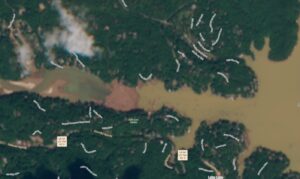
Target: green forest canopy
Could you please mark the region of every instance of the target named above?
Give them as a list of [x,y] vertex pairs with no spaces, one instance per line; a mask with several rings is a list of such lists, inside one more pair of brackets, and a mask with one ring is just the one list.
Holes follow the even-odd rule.
[[[210,123],[203,121],[196,133],[195,144],[189,151],[189,160],[185,162],[177,161],[175,147],[169,135],[179,136],[183,135],[191,124],[191,120],[165,107],[148,115],[144,110],[135,110],[127,112],[120,112],[92,103],[71,103],[65,100],[57,98],[43,98],[35,93],[19,92],[9,95],[0,96],[1,105],[0,110],[0,176],[12,172],[20,172],[19,178],[43,178],[45,173],[55,179],[58,175],[62,178],[67,178],[74,175],[93,177],[79,168],[83,165],[88,166],[93,172],[104,178],[114,178],[118,176],[125,179],[127,175],[131,176],[135,172],[138,178],[144,179],[159,178],[206,178],[211,174],[199,170],[198,168],[208,168],[207,162],[216,167],[219,172],[226,178],[237,179],[241,175],[246,179],[266,178],[271,179],[287,179],[300,177],[299,173],[290,171],[283,173],[290,163],[285,154],[261,147],[257,148],[246,160],[244,173],[240,174],[234,168],[232,163],[246,148],[246,130],[243,124],[223,119]],[[57,148],[53,142],[60,135],[68,136],[68,148]],[[83,121],[90,120],[90,124],[63,126],[62,122]],[[27,149],[19,149],[12,146],[18,140],[28,144]],[[34,135],[43,139],[43,143],[35,143],[32,132],[38,129],[43,133]],[[95,115],[89,117],[89,106],[103,116],[102,120]],[[257,172],[266,161],[269,165],[258,177]],[[39,110],[33,100],[37,101],[47,111],[43,112]],[[92,154],[85,153],[81,143],[85,145],[88,150],[97,150]],[[172,156],[167,163],[172,169],[165,168],[164,163],[169,154]],[[178,117],[178,122],[173,119],[166,118],[166,114]],[[137,124],[132,124],[130,119],[138,119]],[[114,126],[109,131],[101,127]],[[145,142],[149,146],[144,154]],[[229,137],[224,134],[235,136],[238,140]],[[222,148],[216,148],[222,144],[227,144]],[[100,135],[100,131],[108,135]],[[202,140],[203,139],[204,149],[202,149]],[[163,152],[164,145],[166,145],[165,151]]]
[[[101,48],[101,52],[92,57],[78,54],[90,71],[107,82],[117,79],[130,86],[135,86],[140,79],[139,74],[146,76],[153,73],[152,77],[163,81],[168,90],[175,90],[184,85],[190,86],[195,92],[200,93],[211,87],[213,93],[224,96],[238,96],[249,97],[254,96],[257,89],[257,82],[255,74],[244,62],[239,56],[243,54],[253,55],[250,49],[252,42],[258,50],[264,47],[264,38],[269,38],[271,49],[269,53],[270,59],[275,61],[287,59],[296,44],[298,28],[297,22],[299,11],[299,2],[295,0],[254,1],[250,0],[243,1],[231,0],[167,0],[163,1],[125,0],[128,6],[124,7],[120,1],[102,0],[96,2],[92,0],[82,1],[63,1],[63,5],[79,19],[87,24],[86,31],[95,37],[95,47]],[[2,1],[4,11],[0,15],[8,24],[10,7],[16,12],[23,8],[27,10],[21,15],[17,15],[17,20],[21,20],[27,25],[20,27],[25,35],[29,38],[35,37],[39,43],[39,48],[34,49],[36,67],[54,68],[49,62],[47,54],[48,49],[44,46],[45,34],[50,32],[55,28],[61,28],[57,10],[47,1],[35,2],[11,0],[8,5]],[[210,52],[209,60],[201,61],[191,53],[193,43],[198,40],[200,31],[206,39],[205,46],[211,47],[210,42],[216,39],[218,32],[222,27],[223,31],[219,41]],[[62,46],[57,46],[53,52],[57,55],[56,62],[61,65],[73,64],[74,60],[71,53]],[[0,60],[0,66],[3,72],[0,78],[15,79],[18,73],[14,73],[19,67],[15,64],[6,66],[7,60]],[[4,52],[8,61],[16,61],[14,50],[5,50],[6,45],[0,45],[0,51]],[[198,19],[203,13],[203,23],[191,31],[190,27],[191,18]],[[216,14],[213,25],[216,30],[210,34],[209,22],[214,13]],[[229,83],[216,73],[220,71],[229,77]],[[241,64],[226,63],[225,59],[236,59]],[[177,53],[177,49],[186,53],[187,58],[182,58]],[[2,38],[8,38],[8,29],[2,30]],[[181,64],[180,72],[176,72],[176,58]],[[46,7],[44,11],[38,11],[39,3],[43,3]],[[66,60],[58,60],[58,57]]]

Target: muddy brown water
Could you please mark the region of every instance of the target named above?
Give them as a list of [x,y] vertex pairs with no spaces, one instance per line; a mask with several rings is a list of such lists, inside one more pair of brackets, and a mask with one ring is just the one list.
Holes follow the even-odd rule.
[[73,67],[65,67],[64,69],[60,69],[48,70],[43,69],[36,73],[23,80],[19,81],[25,84],[29,83],[34,86],[31,90],[23,86],[13,85],[10,81],[0,80],[0,89],[3,88],[9,91],[19,91],[26,90],[36,92],[41,94],[45,96],[57,96],[61,97],[66,98],[72,101],[79,101],[77,100],[86,101],[103,101],[108,94],[110,93],[109,89],[109,85],[105,83],[96,76],[90,73],[80,69]]
[[109,93],[109,86],[106,84],[96,76],[84,71],[74,67],[65,67],[65,69],[45,70],[42,74],[43,82],[36,87],[34,91],[37,92],[41,92],[45,91],[50,88],[53,83],[58,80],[61,80],[67,83],[63,87],[62,91],[66,94],[71,95],[71,97],[67,97],[73,101],[76,100],[89,101],[93,100],[100,101],[104,100]]
[[267,59],[269,50],[268,43],[262,51],[255,51],[256,60],[253,61],[250,57],[246,57],[246,61],[257,74],[259,82],[259,90],[255,97],[251,99],[245,99],[239,98],[235,100],[227,99],[213,95],[209,91],[200,95],[196,94],[189,88],[183,88],[175,92],[168,93],[161,82],[153,81],[142,87],[139,91],[140,98],[139,107],[149,110],[153,110],[158,109],[164,105],[172,107],[182,114],[192,118],[191,132],[181,137],[174,139],[175,144],[179,147],[183,147],[188,148],[193,146],[195,132],[201,121],[206,120],[214,121],[221,118],[225,118],[243,123],[247,126],[250,143],[249,148],[242,157],[248,156],[254,148],[261,145],[271,149],[283,151],[291,160],[291,169],[300,171],[300,107],[296,107],[300,100],[300,44],[298,43],[289,59],[283,62],[273,62]]

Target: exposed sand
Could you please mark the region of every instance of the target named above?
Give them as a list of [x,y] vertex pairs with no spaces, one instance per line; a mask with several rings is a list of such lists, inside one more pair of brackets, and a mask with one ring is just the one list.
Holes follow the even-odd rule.
[[31,90],[36,87],[37,84],[32,82],[18,81],[9,81],[10,84],[24,88],[28,90]]
[[12,92],[14,91],[3,88],[2,90],[4,94],[9,94],[14,93]]

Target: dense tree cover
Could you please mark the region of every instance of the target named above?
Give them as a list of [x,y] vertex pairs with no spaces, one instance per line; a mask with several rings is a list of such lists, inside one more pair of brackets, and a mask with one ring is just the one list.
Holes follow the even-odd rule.
[[[233,123],[226,120],[219,120],[218,122],[210,125],[205,122],[202,122],[200,127],[197,132],[195,142],[196,142],[195,146],[200,153],[200,157],[208,160],[214,163],[215,167],[219,169],[222,174],[228,178],[237,178],[238,172],[233,169],[232,163],[233,159],[237,157],[246,147],[245,140],[245,129],[244,125],[237,123],[233,122]],[[224,136],[224,134],[229,134],[234,136],[240,140],[239,142],[231,138]],[[201,146],[201,140],[203,140],[206,146],[204,151],[202,151]],[[224,144],[228,145],[224,148],[216,149],[216,146],[222,145]]]
[[[238,158],[240,153],[246,149],[246,139],[245,126],[242,124],[222,119],[212,123],[202,122],[196,134],[195,145],[189,149],[189,162],[177,162],[175,147],[170,139],[172,135],[178,136],[184,134],[190,124],[190,119],[180,115],[174,111],[164,107],[160,110],[150,114],[140,110],[136,110],[125,113],[116,111],[91,103],[69,103],[68,101],[56,98],[44,98],[32,93],[19,92],[1,97],[0,116],[0,174],[2,178],[7,173],[20,172],[19,178],[26,179],[54,178],[58,175],[62,178],[94,178],[80,166],[87,166],[101,178],[140,178],[144,179],[163,178],[169,179],[184,178],[190,179],[199,178],[206,178],[210,175],[215,175],[219,173],[227,178],[239,178],[240,174],[234,169],[232,161]],[[300,178],[300,174],[292,171],[283,174],[283,170],[289,165],[289,161],[283,153],[260,147],[245,160],[245,170],[242,178],[261,179],[259,178],[278,179]],[[58,135],[68,135],[68,148],[56,148],[54,141]],[[63,121],[91,120],[91,124],[85,124],[70,126],[61,126]],[[43,134],[36,134],[45,141],[36,145],[33,140],[32,131],[40,129]],[[88,114],[89,106],[103,116],[103,120],[93,115],[91,119]],[[256,173],[266,160],[269,164],[259,177]],[[37,100],[46,112],[39,111],[31,100]],[[211,166],[216,168],[212,174],[201,171],[197,168],[205,168],[211,171]],[[81,143],[85,145],[87,150],[97,150],[92,154],[85,153]],[[19,146],[25,143],[27,144],[27,149],[21,149],[10,144]],[[166,115],[178,116],[179,121],[167,118]],[[113,126],[113,129],[106,130],[101,127]],[[112,137],[99,134],[100,131]],[[144,149],[147,142],[147,150],[143,154]],[[235,139],[223,134],[233,135]],[[221,148],[216,147],[224,144],[227,145]],[[169,165],[170,169],[165,166],[165,162]],[[167,144],[164,153],[163,150],[165,144]]]
[[[8,154],[12,154],[15,159],[19,157],[22,159],[16,163],[9,162],[6,169],[9,171],[14,168],[20,168],[22,171],[34,173],[36,166],[45,166],[55,171],[62,171],[63,177],[66,173],[68,165],[78,159],[84,159],[85,162],[90,161],[89,165],[103,161],[96,169],[100,172],[102,176],[109,178],[117,174],[122,174],[126,168],[132,165],[141,165],[144,163],[150,169],[157,170],[156,167],[163,172],[166,168],[157,166],[154,162],[158,162],[163,165],[165,159],[170,152],[173,144],[168,138],[170,136],[177,136],[182,135],[186,132],[191,120],[178,114],[172,110],[165,107],[151,115],[141,110],[135,110],[127,113],[114,111],[110,109],[90,103],[71,103],[65,100],[54,98],[42,98],[35,94],[22,92],[0,97],[1,103],[0,111],[1,125],[1,138],[0,140],[2,144],[15,144],[17,140],[27,144],[28,150],[21,150],[4,147],[0,150],[2,158],[5,150]],[[53,141],[59,135],[68,135],[68,148],[62,149],[53,148]],[[80,143],[84,143],[87,148],[95,148],[98,150],[97,155],[90,156],[84,153]],[[34,144],[32,132],[39,129],[42,133],[40,136],[45,141],[42,143]],[[63,126],[62,122],[82,121],[84,120],[91,120],[91,124],[87,124],[68,126]],[[103,117],[103,120],[94,115],[90,119],[89,114],[89,105]],[[38,101],[41,106],[46,109],[46,112],[41,112],[33,102],[33,100]],[[148,143],[147,156],[142,153],[145,143]],[[94,132],[96,130],[112,136],[113,137],[106,137]],[[166,115],[172,115],[178,117],[179,121],[172,119],[166,118]],[[161,152],[163,147],[162,141],[168,144],[164,153]],[[111,130],[102,129],[102,127],[114,126]],[[20,156],[16,157],[15,152],[19,152]],[[134,125],[130,121],[137,121]],[[7,160],[12,161],[13,157]],[[63,155],[64,160],[60,160]],[[42,161],[39,159],[46,159]]]
[[[18,41],[18,34],[16,34],[17,29],[21,31],[22,35],[24,35],[31,44],[34,54],[34,58],[39,59],[35,61],[37,67],[41,67],[42,63],[48,62],[45,54],[46,50],[44,46],[44,42],[43,35],[45,31],[51,30],[54,26],[58,26],[58,15],[57,11],[50,6],[50,1],[45,0],[37,1],[15,0],[0,0],[0,26],[1,24],[0,31],[0,78],[5,79],[13,80],[17,80],[24,77],[25,74],[22,74],[23,69],[18,59],[16,48],[18,48],[12,43],[16,38]],[[13,14],[16,14],[13,23],[10,29],[8,27],[13,18]],[[43,10],[40,9],[43,7],[39,6],[43,3],[47,7]],[[13,35],[15,39],[12,38]]]
[[262,178],[269,178],[280,179],[282,178],[287,179],[292,178],[296,179],[300,178],[300,174],[295,172],[283,173],[286,168],[287,168],[289,164],[289,160],[286,155],[281,152],[277,152],[261,147],[259,147],[252,153],[250,157],[246,159],[245,166],[245,170],[243,174],[243,178],[246,179],[251,179],[257,177],[259,170],[263,167],[266,162],[268,162],[266,166],[263,169],[259,177]]
[[[274,61],[285,60],[292,51],[297,41],[297,36],[298,28],[297,21],[299,14],[299,1],[295,0],[275,0],[271,1],[265,0],[248,0],[244,1],[232,0],[215,0],[211,1],[203,0],[198,0],[199,5],[193,15],[197,18],[203,12],[203,20],[204,22],[200,28],[203,35],[209,39],[207,40],[215,39],[217,31],[214,34],[210,33],[209,22],[214,12],[216,15],[214,23],[216,29],[222,28],[223,35],[220,43],[218,43],[215,49],[213,49],[214,54],[220,57],[236,57],[242,53],[251,55],[250,47],[253,42],[257,49],[261,49],[264,45],[264,40],[266,37],[270,39],[270,47],[269,58]],[[181,21],[187,25],[183,26],[179,23],[174,23],[183,31],[187,30],[190,17],[187,17],[185,21]],[[191,15],[187,12],[191,9],[187,9],[185,13],[189,16]],[[179,18],[183,18],[181,14]]]
[[[296,42],[297,27],[296,20],[298,16],[298,1],[291,1],[283,7],[288,13],[277,15],[276,22],[269,14],[267,20],[269,24],[263,21],[257,21],[257,13],[261,15],[271,12],[274,6],[278,8],[283,8],[280,1],[249,2],[231,1],[153,1],[149,2],[133,0],[126,1],[128,8],[124,8],[120,2],[103,1],[96,3],[89,1],[65,1],[65,6],[71,8],[76,15],[84,8],[88,9],[80,18],[88,21],[90,26],[87,30],[95,36],[96,40],[104,49],[101,60],[97,58],[87,61],[91,71],[99,75],[104,79],[109,81],[116,78],[130,85],[136,85],[139,73],[146,75],[151,73],[157,78],[165,82],[167,89],[176,89],[186,84],[199,93],[206,90],[211,86],[214,93],[225,95],[235,94],[245,96],[252,96],[257,89],[254,72],[243,63],[233,67],[229,64],[224,62],[226,58],[237,58],[242,53],[251,54],[250,45],[254,40],[257,48],[261,48],[264,38],[279,31],[271,27],[275,26],[281,29],[293,29],[292,37],[287,40],[286,36],[280,35],[271,38],[271,46],[273,41],[281,41],[278,45],[286,42],[287,49],[274,50],[269,55],[281,59],[287,58]],[[212,61],[206,61],[202,62],[191,54],[191,45],[182,38],[184,35],[191,34],[190,40],[194,41],[200,31],[210,40],[216,36],[216,32],[210,36],[208,22],[213,12],[217,14],[215,23],[216,29],[223,28],[223,35],[219,44],[213,51],[214,57]],[[190,18],[199,16],[204,13],[204,22],[199,29],[190,32]],[[176,65],[174,58],[180,58],[176,54],[176,50],[183,50],[190,60],[182,59],[180,73],[175,73]],[[230,76],[230,84],[226,84],[223,79],[215,75],[218,70]],[[289,27],[280,25],[281,21],[288,21],[295,25]],[[195,11],[190,9],[195,3],[197,7]],[[270,55],[275,53],[280,53],[280,55]]]
[[[79,55],[90,71],[108,82],[117,79],[130,86],[135,86],[140,79],[139,74],[146,76],[153,74],[153,78],[163,81],[167,89],[175,90],[184,85],[188,86],[198,93],[205,91],[210,88],[216,94],[224,96],[239,95],[245,97],[253,96],[257,90],[256,74],[239,57],[241,53],[251,55],[250,46],[252,42],[259,49],[263,48],[265,38],[269,36],[271,50],[269,56],[271,60],[282,60],[288,57],[296,43],[298,27],[296,21],[299,12],[299,2],[295,0],[254,1],[250,0],[243,1],[231,0],[214,1],[202,0],[168,0],[164,1],[126,0],[127,7],[122,6],[122,1],[101,0],[96,2],[92,0],[82,1],[77,0],[73,1],[63,1],[64,6],[86,25],[86,30],[96,38],[94,46],[101,50],[90,58]],[[26,25],[20,27],[23,33],[30,39],[36,39],[34,43],[39,45],[34,49],[36,66],[41,67],[54,68],[49,62],[47,55],[50,51],[44,46],[45,34],[60,26],[58,13],[49,1],[14,1],[9,1],[11,8],[16,12],[25,9],[22,14],[17,14],[18,20],[22,20]],[[191,53],[193,43],[197,43],[200,31],[205,38],[204,46],[211,48],[211,42],[215,40],[221,27],[223,32],[218,43],[211,50],[208,59],[201,61]],[[71,54],[63,46],[55,47],[52,53],[56,54],[54,61],[61,65],[73,65]],[[190,29],[191,18],[197,19],[203,13],[203,22],[196,28]],[[216,15],[212,25],[215,29],[211,34],[209,24],[210,19],[215,12]],[[226,63],[225,59],[237,59],[241,64]],[[228,76],[230,83],[226,82],[217,72],[221,72]],[[178,59],[181,65],[180,72],[176,72],[177,64],[175,59]],[[187,58],[183,58],[178,54],[177,50],[183,51]],[[12,78],[9,72],[7,76],[2,74],[1,78]],[[7,12],[0,15],[6,17],[4,21],[8,21]],[[44,10],[39,10],[41,2],[45,6]]]
[[[106,81],[110,81],[116,78],[129,85],[136,85],[139,79],[139,74],[146,76],[153,73],[153,78],[163,80],[167,89],[175,90],[184,85],[188,85],[196,92],[201,93],[211,87],[213,92],[224,96],[231,95],[253,96],[257,89],[256,78],[254,72],[240,59],[235,56],[233,57],[241,62],[239,65],[226,63],[225,59],[230,56],[217,57],[210,60],[201,61],[191,53],[191,46],[182,37],[186,32],[181,32],[177,29],[176,24],[181,25],[185,27],[190,25],[182,25],[180,20],[174,20],[174,22],[167,22],[166,19],[155,19],[159,17],[168,17],[179,7],[191,6],[191,2],[175,1],[177,2],[155,2],[151,5],[147,6],[140,2],[127,2],[129,7],[126,10],[119,2],[104,1],[96,3],[79,1],[74,4],[74,1],[70,2],[64,1],[66,7],[70,7],[71,3],[75,5],[71,8],[76,15],[84,7],[88,9],[81,18],[89,23],[88,31],[94,35],[95,39],[103,49],[100,59],[96,57],[85,61],[87,65],[92,72],[97,74]],[[151,14],[157,6],[160,8],[168,6],[167,11],[161,11],[151,18]],[[222,72],[228,75],[231,83],[227,84],[223,78],[217,75],[217,72]],[[177,54],[177,50],[183,51],[188,58],[183,58]],[[179,72],[176,72],[177,65],[175,58],[179,59],[181,66]],[[141,12],[142,7],[147,10]],[[172,3],[172,7],[167,5]],[[188,21],[185,18],[184,22]],[[111,14],[112,11],[116,13]]]
[[[22,68],[21,66],[17,60],[17,55],[15,51],[14,50],[13,45],[9,38],[9,33],[6,31],[2,31],[0,28],[0,55],[1,53],[0,60],[0,77],[6,79],[11,79],[15,80],[21,78]],[[1,14],[1,9],[0,12]]]
[[[9,30],[0,27],[0,55],[1,53],[0,60],[0,78],[9,79],[19,79],[21,76],[21,72],[22,70],[20,65],[17,60],[16,55],[17,57],[15,50],[14,52],[14,47],[9,37]],[[1,0],[0,3],[0,17],[1,17],[0,21],[0,25],[4,23],[4,21],[5,21],[9,22],[12,17],[13,13],[13,12],[5,1]]]
[[[190,119],[183,117],[172,110],[168,108],[164,107],[160,110],[153,113],[149,116],[144,110],[135,110],[127,113],[115,111],[111,109],[91,103],[72,103],[66,100],[55,98],[45,98],[33,93],[20,92],[10,95],[0,96],[1,105],[0,108],[1,128],[0,133],[2,141],[11,142],[15,141],[16,139],[25,140],[30,140],[31,134],[36,130],[40,130],[48,135],[43,136],[44,144],[51,144],[53,139],[59,134],[67,134],[73,131],[81,130],[82,131],[91,131],[99,129],[103,127],[112,126],[111,134],[116,137],[125,137],[134,135],[138,136],[145,135],[150,138],[183,135],[186,131],[191,122]],[[78,121],[84,121],[87,120],[91,120],[91,124],[63,126],[62,123]],[[94,115],[90,119],[89,112],[89,107],[99,113],[104,119],[100,119],[98,116]],[[39,103],[41,107],[45,108],[46,112],[41,112],[33,101],[35,99]],[[166,118],[166,115],[178,116],[179,120],[177,121],[173,119]],[[131,119],[136,119],[139,121],[135,124],[130,124]]]

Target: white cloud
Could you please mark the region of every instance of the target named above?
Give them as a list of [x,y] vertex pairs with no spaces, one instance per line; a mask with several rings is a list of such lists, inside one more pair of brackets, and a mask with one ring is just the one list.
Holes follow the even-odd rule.
[[62,45],[67,51],[72,52],[90,57],[94,55],[95,51],[95,49],[93,46],[94,40],[93,36],[87,34],[84,29],[87,25],[83,23],[78,21],[74,16],[63,7],[60,0],[56,0],[52,2],[55,8],[56,8],[59,13],[60,17],[60,23],[63,28],[55,28],[51,33],[47,33],[45,36],[45,46],[49,48],[53,47],[55,45]]
[[26,40],[22,34],[18,31],[17,32],[18,35],[17,35],[20,42],[13,38],[14,45],[15,47],[14,49],[16,53],[18,62],[21,64],[23,70],[21,76],[23,77],[35,71],[34,63],[33,58],[34,60],[34,56],[32,48],[28,42]]

